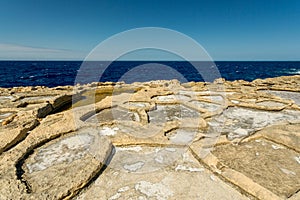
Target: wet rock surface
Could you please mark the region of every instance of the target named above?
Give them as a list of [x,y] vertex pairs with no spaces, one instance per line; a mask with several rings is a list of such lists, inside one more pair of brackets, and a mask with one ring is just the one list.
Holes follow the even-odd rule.
[[96,83],[85,85],[59,87],[55,88],[35,87],[0,88],[0,199],[159,199],[299,199],[300,179],[300,76],[291,76],[257,80],[251,82],[218,80],[213,83],[190,83],[180,84],[177,80],[129,84],[121,83]]

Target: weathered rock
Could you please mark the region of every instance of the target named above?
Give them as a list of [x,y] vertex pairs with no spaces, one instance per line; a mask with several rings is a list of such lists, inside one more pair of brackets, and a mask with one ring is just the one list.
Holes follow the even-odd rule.
[[270,142],[267,140],[262,139],[241,144],[236,146],[232,145],[225,145],[217,147],[215,149],[212,153],[217,156],[222,163],[235,170],[242,173],[267,189],[281,197],[286,198],[290,197],[298,191],[300,187],[300,178],[299,180],[300,168],[297,159],[299,154],[296,152],[288,149],[276,143]]
[[2,122],[2,127],[0,127],[1,132],[0,133],[0,154],[4,151],[8,150],[9,149],[20,142],[21,141],[27,136],[32,129],[39,125],[39,122],[34,116],[27,112],[21,112],[17,114],[19,115],[13,115]]
[[23,178],[27,183],[30,188],[30,196],[37,199],[60,199],[64,197],[72,196],[91,181],[100,171],[105,164],[112,153],[112,147],[108,140],[98,135],[98,133],[90,129],[85,129],[72,133],[54,140],[34,150],[33,154],[28,157],[24,162],[23,168],[25,172]]
[[146,147],[137,146],[135,147],[128,147],[118,148],[116,153],[107,169],[95,183],[87,190],[74,199],[133,199],[222,199],[248,199],[223,182],[216,176],[206,169],[194,159],[190,152],[186,151],[177,154],[184,149],[172,148]]
[[221,79],[211,83],[194,82],[182,84],[177,80],[127,84],[123,83],[93,83],[85,85],[65,86],[53,88],[41,87],[28,87],[0,88],[0,199],[151,199],[298,199],[300,186],[299,178],[300,154],[300,125],[300,76],[291,76],[257,80],[250,82],[240,80],[231,82]]

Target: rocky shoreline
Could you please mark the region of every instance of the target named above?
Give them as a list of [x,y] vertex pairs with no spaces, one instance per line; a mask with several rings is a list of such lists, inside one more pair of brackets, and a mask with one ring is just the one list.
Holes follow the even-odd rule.
[[65,86],[52,88],[42,87],[28,87],[0,88],[0,199],[142,199],[283,199],[300,200],[300,75],[255,80],[250,82],[240,80],[231,82],[220,78],[213,83],[196,82],[180,83],[177,80],[127,84],[123,83],[92,83],[87,85]]

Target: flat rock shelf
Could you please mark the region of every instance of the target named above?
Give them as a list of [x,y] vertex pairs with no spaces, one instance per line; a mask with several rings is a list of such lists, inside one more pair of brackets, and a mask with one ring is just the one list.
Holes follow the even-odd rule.
[[86,85],[64,86],[50,88],[41,86],[29,87],[0,88],[0,200],[19,199],[71,199],[75,200],[92,199],[114,200],[121,199],[144,200],[184,199],[207,200],[225,199],[232,200],[254,199],[269,200],[279,199],[300,200],[300,75],[255,80],[251,82],[240,80],[231,82],[220,78],[211,83],[197,82],[181,83],[176,80],[126,84],[121,82],[91,83]]

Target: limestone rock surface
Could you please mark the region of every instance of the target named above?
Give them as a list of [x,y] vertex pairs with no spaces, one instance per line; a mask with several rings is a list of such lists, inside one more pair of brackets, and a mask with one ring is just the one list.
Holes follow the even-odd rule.
[[212,83],[181,83],[176,80],[126,84],[122,83],[93,83],[85,85],[63,86],[54,88],[40,87],[28,87],[0,88],[0,200],[17,199],[135,199],[139,200],[146,199],[206,199],[260,199],[264,200],[283,199],[297,200],[300,195],[300,75],[294,76],[260,79],[249,82],[241,80],[232,82],[220,79]]

